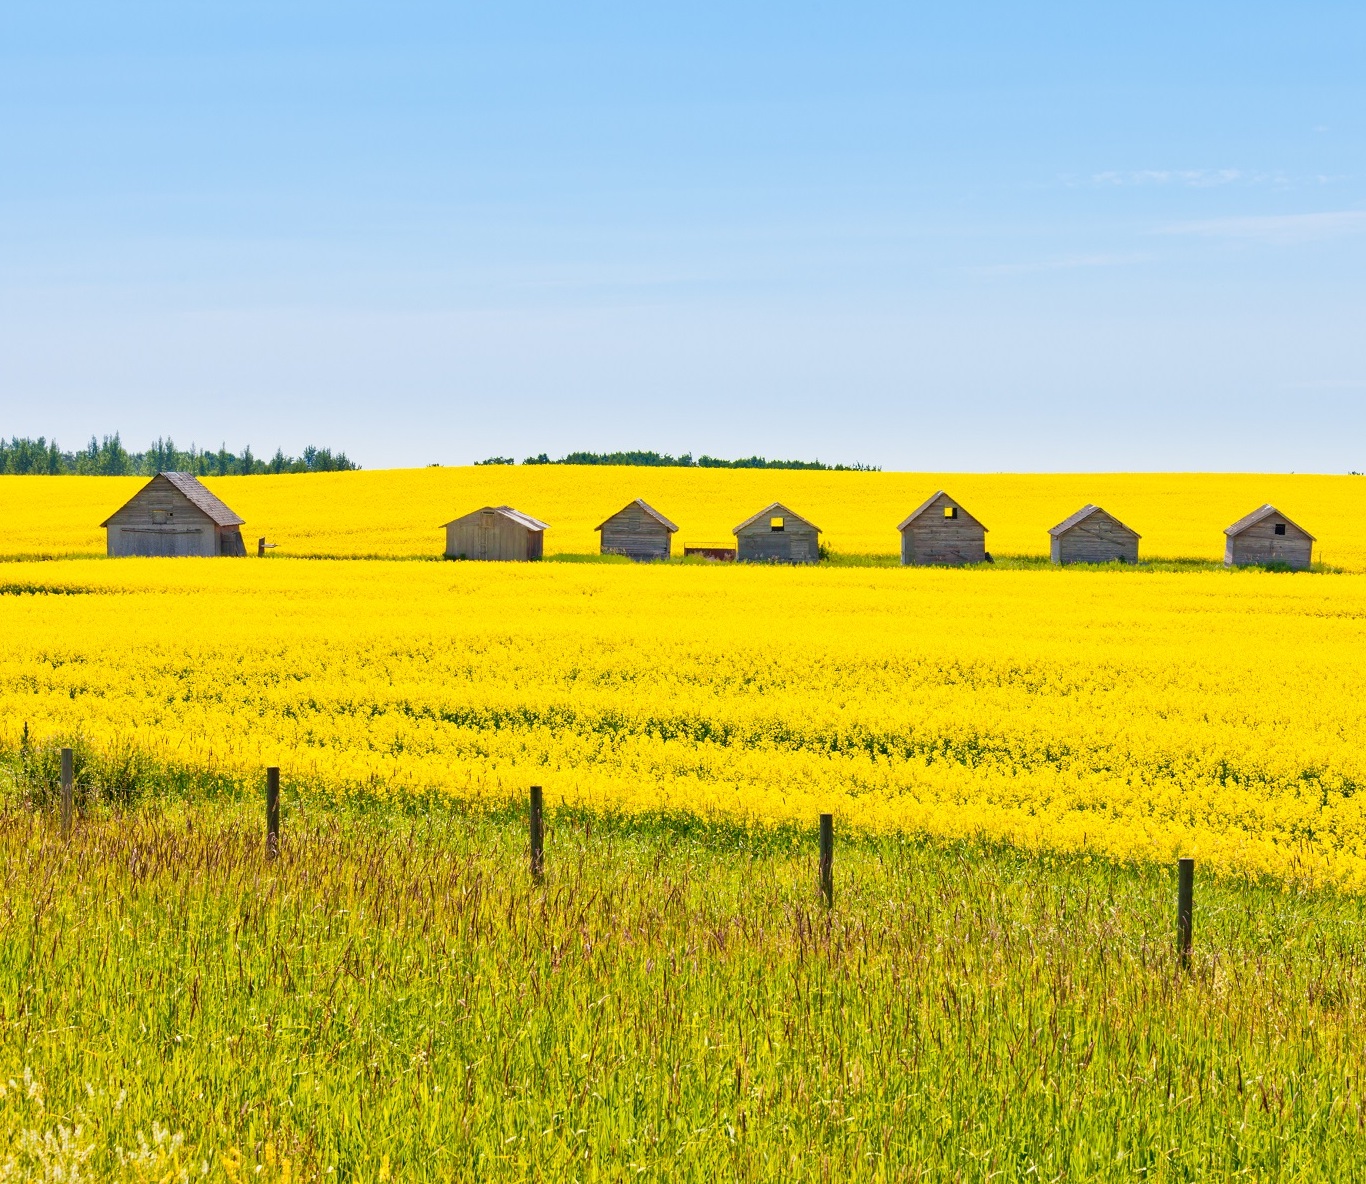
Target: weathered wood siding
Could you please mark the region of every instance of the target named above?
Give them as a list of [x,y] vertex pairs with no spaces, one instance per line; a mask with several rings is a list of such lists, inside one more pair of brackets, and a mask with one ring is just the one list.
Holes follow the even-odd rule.
[[1052,538],[1051,555],[1052,563],[1063,564],[1082,562],[1101,563],[1116,561],[1136,563],[1138,559],[1138,536],[1104,511],[1097,511],[1061,535]]
[[607,520],[602,526],[600,548],[602,554],[621,554],[640,561],[671,558],[672,533],[637,504],[633,503]]
[[538,560],[542,558],[543,532],[531,530],[491,510],[474,513],[451,523],[446,528],[447,540],[445,553],[446,557],[476,560],[513,561]]
[[219,554],[225,556],[243,557],[247,554],[245,544],[239,527],[220,527],[218,532],[219,542]]
[[219,528],[213,520],[168,483],[161,481],[149,485],[110,518],[107,525],[107,554],[112,557],[149,556],[215,556],[223,554]]
[[[901,533],[901,560],[903,565],[960,565],[985,562],[985,528],[948,497],[940,496],[927,510],[908,525]],[[947,519],[944,514],[945,506],[957,509],[957,517]]]
[[788,516],[782,531],[774,531],[766,518],[741,529],[737,536],[737,560],[757,562],[814,563],[819,562],[819,536],[816,530]]
[[[1284,564],[1297,569],[1308,568],[1311,564],[1313,541],[1303,530],[1281,518],[1269,517],[1237,534],[1226,538],[1225,564],[1230,566],[1251,565]],[[1277,524],[1284,526],[1284,534],[1275,534]]]

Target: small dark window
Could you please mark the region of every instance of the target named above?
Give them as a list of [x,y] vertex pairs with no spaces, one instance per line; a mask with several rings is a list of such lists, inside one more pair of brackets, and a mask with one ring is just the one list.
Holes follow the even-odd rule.
[[781,517],[773,517],[770,521],[770,529],[775,532],[780,532],[784,531],[785,525],[785,520]]
[[1274,533],[1279,536],[1284,536],[1286,533],[1286,525],[1283,523],[1277,523],[1274,527]]
[[944,519],[956,519],[958,515],[958,510],[956,506],[944,506]]

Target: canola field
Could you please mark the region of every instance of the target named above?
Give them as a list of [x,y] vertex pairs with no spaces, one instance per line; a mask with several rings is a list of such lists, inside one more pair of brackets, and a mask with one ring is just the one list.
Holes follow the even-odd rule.
[[[1366,580],[1350,574],[1130,570],[818,568],[546,563],[537,565],[252,559],[240,560],[82,560],[7,564],[0,574],[0,745],[7,753],[75,738],[108,764],[178,771],[188,784],[218,777],[255,789],[265,765],[281,764],[290,792],[304,797],[425,796],[502,805],[543,784],[549,803],[631,815],[687,814],[759,825],[812,822],[819,811],[833,811],[842,830],[1005,841],[1026,849],[1092,853],[1143,862],[1193,853],[1209,871],[1366,889],[1366,666]],[[99,793],[100,761],[91,759],[88,788]]]
[[[1366,1159],[1359,1044],[1366,893],[1366,538],[1358,477],[1043,477],[517,469],[213,480],[210,484],[279,548],[269,559],[104,559],[97,524],[136,488],[138,479],[0,478],[0,756],[0,1179],[259,1180],[1353,1179]],[[804,568],[709,564],[415,562],[440,551],[440,522],[484,503],[507,501],[551,521],[550,558],[591,553],[596,522],[638,494],[681,523],[684,540],[710,541],[772,499],[822,525],[836,561]],[[1144,533],[1144,555],[1204,563],[1058,569],[1027,559],[953,571],[840,561],[893,553],[896,521],[940,485],[987,521],[998,556],[1042,554],[1046,527],[1086,500],[1101,503]],[[1219,568],[1222,526],[1267,500],[1320,536],[1317,571],[1292,573]],[[1197,857],[1195,951],[1183,966],[1172,944],[1174,857]],[[286,803],[279,859],[265,858],[259,790],[270,764],[282,766]],[[834,906],[815,895],[814,823],[824,810],[837,818]],[[545,877],[528,875],[525,805],[529,785],[546,788]],[[57,749],[75,747],[78,814],[68,843],[56,823]]]
[[[772,501],[781,501],[822,528],[822,542],[840,554],[894,555],[898,549],[897,524],[933,492],[943,487],[988,527],[987,549],[997,555],[1047,555],[1047,530],[1086,503],[1098,503],[1140,533],[1142,557],[1223,559],[1223,528],[1267,501],[1318,537],[1314,559],[1343,570],[1366,571],[1366,477],[1244,474],[975,474],[720,470],[543,466],[478,466],[327,474],[206,478],[205,483],[246,519],[245,538],[269,537],[280,556],[435,556],[444,547],[440,524],[486,504],[510,504],[547,522],[546,555],[585,554],[598,550],[597,525],[633,498],[641,497],[681,527],[675,543],[731,542],[731,528]],[[102,521],[134,493],[144,478],[0,476],[0,556],[104,554]]]

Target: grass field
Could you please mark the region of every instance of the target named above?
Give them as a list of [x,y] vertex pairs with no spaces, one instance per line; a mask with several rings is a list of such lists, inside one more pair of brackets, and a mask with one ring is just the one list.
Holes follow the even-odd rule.
[[[8,1179],[463,1180],[915,1180],[1345,1180],[1357,1174],[1366,1146],[1359,1042],[1364,911],[1360,899],[1237,882],[1198,883],[1196,956],[1183,974],[1173,954],[1171,871],[892,838],[839,843],[833,912],[816,901],[813,835],[552,812],[544,882],[529,879],[521,819],[379,806],[362,813],[296,805],[286,812],[283,858],[264,863],[257,809],[222,804],[90,819],[65,850],[50,825],[15,807],[0,815],[6,909],[0,912],[0,1052],[11,1080],[0,1106]],[[85,1176],[55,1174],[80,1159]]]
[[[1366,478],[1354,476],[1230,474],[974,474],[719,470],[544,466],[477,467],[206,479],[206,483],[245,518],[248,537],[269,536],[283,556],[437,556],[445,544],[440,524],[485,504],[511,504],[552,524],[546,538],[547,555],[597,552],[596,526],[635,497],[642,497],[679,525],[678,543],[732,540],[731,528],[772,501],[781,501],[822,527],[822,541],[836,554],[894,555],[899,547],[896,525],[936,489],[945,488],[988,526],[987,549],[998,555],[1047,555],[1047,530],[1087,502],[1099,503],[1142,534],[1142,556],[1222,560],[1225,527],[1267,501],[1317,536],[1315,559],[1347,570],[1366,571]],[[98,525],[134,493],[143,478],[0,477],[0,555],[104,554],[104,537]]]

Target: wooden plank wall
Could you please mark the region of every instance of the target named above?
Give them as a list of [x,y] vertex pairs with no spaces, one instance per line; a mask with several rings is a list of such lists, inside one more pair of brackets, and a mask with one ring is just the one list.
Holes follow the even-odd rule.
[[945,518],[944,507],[957,505],[948,498],[938,498],[935,503],[902,531],[902,565],[960,565],[985,562],[985,529],[960,508],[956,518]]
[[757,562],[816,563],[819,559],[819,535],[814,529],[788,517],[782,531],[773,531],[766,518],[743,529],[737,536],[737,560]]
[[[1284,564],[1297,569],[1309,568],[1312,558],[1312,541],[1306,533],[1280,518],[1270,517],[1226,541],[1225,564],[1230,566],[1249,565]],[[1274,528],[1278,522],[1285,525],[1285,535],[1277,535]]]
[[1051,554],[1053,562],[1063,564],[1078,562],[1099,563],[1116,561],[1136,563],[1138,559],[1138,537],[1109,515],[1102,511],[1093,514],[1060,536],[1052,538]]
[[107,554],[112,557],[145,556],[218,556],[221,550],[217,524],[167,481],[156,481],[145,487],[111,517],[107,529]]
[[216,529],[210,524],[203,527],[182,526],[168,527],[108,527],[107,554],[112,557],[153,556],[192,556],[211,557],[220,554]]
[[488,511],[469,515],[450,524],[447,529],[446,557],[474,560],[523,561],[541,558],[542,532],[530,530],[496,512]]
[[600,546],[601,553],[626,555],[637,561],[668,559],[671,555],[672,533],[639,506],[633,503],[603,523]]

